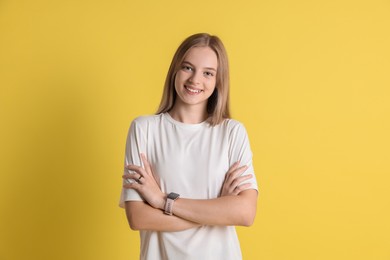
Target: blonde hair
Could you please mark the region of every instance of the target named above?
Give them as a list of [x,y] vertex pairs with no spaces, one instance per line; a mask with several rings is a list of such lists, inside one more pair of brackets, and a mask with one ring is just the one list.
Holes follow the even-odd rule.
[[156,114],[168,112],[173,108],[177,95],[175,88],[175,80],[176,74],[180,69],[185,57],[190,49],[194,47],[209,47],[216,53],[218,62],[216,77],[216,88],[208,100],[207,107],[207,111],[209,116],[208,121],[212,126],[214,126],[222,122],[225,118],[230,118],[229,103],[229,69],[227,53],[221,40],[216,36],[205,33],[198,33],[190,36],[182,42],[175,53],[168,71],[164,86],[162,98]]

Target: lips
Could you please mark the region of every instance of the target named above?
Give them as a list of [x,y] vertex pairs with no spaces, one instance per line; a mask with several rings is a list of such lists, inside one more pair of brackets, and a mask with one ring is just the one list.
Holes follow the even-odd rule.
[[184,86],[188,93],[189,92],[191,94],[198,94],[202,92],[202,90],[193,88],[186,85]]

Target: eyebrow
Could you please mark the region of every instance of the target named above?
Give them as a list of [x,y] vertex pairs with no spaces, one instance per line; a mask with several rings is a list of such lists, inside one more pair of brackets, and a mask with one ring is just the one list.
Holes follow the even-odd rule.
[[[209,67],[205,67],[202,69],[212,70],[216,72],[217,70],[215,68]],[[186,64],[184,63],[191,65],[189,66],[195,67],[193,64],[187,61],[183,61],[183,64]]]

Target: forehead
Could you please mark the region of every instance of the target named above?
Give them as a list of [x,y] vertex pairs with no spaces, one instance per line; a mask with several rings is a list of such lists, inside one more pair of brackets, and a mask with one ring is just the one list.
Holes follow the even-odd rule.
[[212,68],[217,69],[218,63],[218,59],[216,53],[209,47],[194,47],[189,50],[184,58],[184,62],[189,62],[193,65],[200,68]]

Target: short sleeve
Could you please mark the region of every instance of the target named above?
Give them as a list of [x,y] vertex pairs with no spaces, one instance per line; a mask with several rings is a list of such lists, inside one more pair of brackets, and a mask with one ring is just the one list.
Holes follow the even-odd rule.
[[253,177],[246,181],[241,184],[251,183],[251,186],[247,189],[254,189],[258,191],[258,187],[254,170],[252,156],[252,152],[250,146],[249,140],[246,129],[242,124],[237,122],[233,127],[230,133],[229,138],[229,162],[232,166],[235,162],[240,161],[240,166],[247,165],[248,169],[242,174],[244,175],[253,174]]
[[[142,166],[141,160],[140,153],[145,153],[146,149],[146,138],[139,124],[138,125],[135,119],[131,124],[128,132],[126,144],[124,164],[124,173],[133,173],[130,171],[125,169],[125,166],[130,164],[135,165]],[[126,189],[122,187],[119,204],[120,207],[124,208],[125,201],[144,201],[138,193],[138,192],[132,189]],[[123,184],[124,183],[131,180],[123,180]]]

